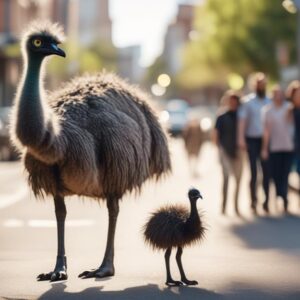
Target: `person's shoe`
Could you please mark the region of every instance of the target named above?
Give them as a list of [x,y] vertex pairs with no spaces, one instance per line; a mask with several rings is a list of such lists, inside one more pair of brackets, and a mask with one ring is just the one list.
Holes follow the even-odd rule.
[[269,213],[269,207],[267,202],[264,202],[263,207],[264,212],[267,214]]
[[221,213],[223,214],[221,215],[226,215],[226,211],[225,207],[222,207]]
[[284,200],[284,211],[286,215],[288,212],[288,201],[286,200]]
[[251,204],[251,209],[253,214],[257,215],[257,213],[256,204],[254,203]]
[[240,216],[239,208],[236,206],[235,208],[235,212],[237,216]]

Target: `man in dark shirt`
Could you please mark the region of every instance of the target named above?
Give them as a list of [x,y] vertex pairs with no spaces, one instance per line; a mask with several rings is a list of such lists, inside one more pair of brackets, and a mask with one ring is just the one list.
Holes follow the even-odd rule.
[[238,199],[240,183],[242,172],[242,158],[238,148],[237,141],[237,128],[238,124],[237,115],[237,111],[240,103],[240,99],[237,93],[233,91],[227,91],[224,96],[223,99],[226,109],[223,113],[219,115],[217,119],[214,134],[214,140],[217,145],[219,149],[220,160],[222,168],[223,174],[223,192],[222,213],[225,214],[226,208],[228,190],[229,176],[232,175],[234,176],[236,182],[235,199],[235,210],[237,214],[239,214],[238,203]]
[[220,145],[226,153],[226,154],[232,158],[235,158],[237,150],[236,144],[237,136],[237,114],[236,110],[228,110],[217,118],[216,124],[216,128],[218,132],[219,138],[219,143]]

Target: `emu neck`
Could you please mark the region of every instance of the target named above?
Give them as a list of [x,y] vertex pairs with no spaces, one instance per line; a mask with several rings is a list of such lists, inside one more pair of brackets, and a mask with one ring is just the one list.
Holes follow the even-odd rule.
[[191,200],[190,202],[191,208],[189,217],[187,221],[188,223],[191,222],[197,222],[199,220],[199,216],[196,204],[196,201]]
[[23,86],[21,96],[21,101],[25,101],[26,102],[26,106],[30,104],[31,103],[35,103],[40,101],[40,75],[41,71],[42,61],[41,59],[37,59],[29,58],[28,63],[25,70],[25,74]]
[[40,144],[42,140],[45,133],[45,122],[46,116],[45,109],[45,105],[42,101],[41,96],[40,85],[40,76],[42,64],[42,58],[38,57],[36,58],[28,57],[28,62],[26,67],[24,71],[25,74],[21,88],[17,105],[18,105],[17,121],[16,132],[18,137],[22,143],[26,146],[36,146]]

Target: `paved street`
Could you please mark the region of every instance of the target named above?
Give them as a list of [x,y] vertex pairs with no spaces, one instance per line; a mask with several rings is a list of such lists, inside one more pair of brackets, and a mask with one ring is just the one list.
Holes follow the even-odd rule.
[[[209,144],[205,145],[198,164],[199,178],[190,177],[187,162],[182,143],[178,140],[173,142],[171,146],[173,161],[173,175],[158,183],[147,183],[140,196],[126,196],[121,204],[116,237],[115,277],[103,280],[88,279],[84,280],[77,278],[78,274],[85,270],[97,267],[101,261],[105,247],[107,227],[107,213],[105,204],[76,198],[67,199],[66,249],[68,258],[69,281],[57,283],[38,282],[34,279],[38,273],[51,271],[54,266],[56,251],[56,233],[53,202],[49,199],[36,201],[27,186],[21,163],[0,163],[0,298],[11,299],[176,299],[300,299],[300,211],[296,196],[291,196],[291,209],[293,215],[286,217],[281,216],[282,205],[272,200],[272,216],[252,217],[249,211],[248,183],[248,170],[244,172],[240,199],[242,218],[235,217],[231,204],[227,216],[220,216],[220,199],[221,175],[215,148]],[[205,222],[208,228],[207,237],[202,244],[184,250],[183,261],[188,278],[199,281],[199,285],[195,287],[180,287],[168,288],[164,285],[165,279],[165,270],[163,253],[153,251],[143,244],[142,227],[149,213],[161,205],[170,202],[180,202],[188,204],[186,193],[191,186],[199,187],[205,199],[198,202],[198,208],[204,211]],[[172,259],[174,277],[180,279],[173,254]]]

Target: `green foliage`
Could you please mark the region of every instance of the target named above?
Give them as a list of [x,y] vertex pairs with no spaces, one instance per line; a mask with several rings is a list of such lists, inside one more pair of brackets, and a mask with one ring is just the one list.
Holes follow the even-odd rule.
[[184,50],[184,54],[183,59],[184,63],[182,71],[178,76],[178,80],[183,87],[192,88],[202,85],[218,83],[225,83],[227,74],[232,73],[236,73],[240,74],[244,77],[250,73],[258,70],[266,72],[272,79],[277,79],[279,75],[279,66],[277,56],[277,48],[279,43],[284,43],[288,49],[291,62],[295,62],[296,44],[296,16],[288,13],[282,6],[282,0],[261,0],[257,1],[249,0],[208,0],[196,10],[195,27],[198,32],[199,38],[188,43]]
[[17,43],[11,43],[13,44],[9,44],[3,48],[4,55],[7,57],[14,58],[19,57],[21,53],[19,44]]
[[100,72],[103,68],[107,69],[111,71],[115,71],[116,67],[117,53],[115,48],[111,45],[104,44],[95,44],[87,48],[81,48],[78,44],[73,42],[69,42],[62,46],[66,53],[66,58],[64,59],[59,58],[53,59],[49,65],[48,63],[48,69],[49,73],[55,77],[57,81],[66,80],[70,77],[74,76],[75,74],[79,74],[87,72],[93,73],[96,72]]
[[110,71],[116,71],[117,67],[117,50],[112,44],[105,42],[100,42],[93,45],[89,48],[90,51],[94,53],[99,57],[101,58],[102,62],[102,67]]
[[148,69],[144,79],[143,81],[145,86],[149,88],[153,83],[156,83],[158,76],[166,70],[166,64],[162,56],[159,56],[154,62]]

